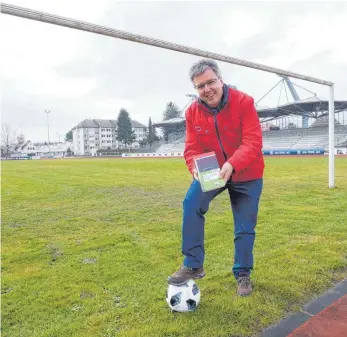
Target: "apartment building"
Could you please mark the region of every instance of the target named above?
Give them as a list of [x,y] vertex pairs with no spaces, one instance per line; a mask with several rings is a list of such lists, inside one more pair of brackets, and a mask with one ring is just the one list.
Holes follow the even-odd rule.
[[[96,151],[99,149],[109,149],[107,148],[115,149],[125,147],[116,138],[117,120],[91,119],[86,119],[72,129],[73,137],[73,147],[75,155],[96,155]],[[139,147],[139,142],[146,138],[146,133],[147,127],[139,122],[132,120],[131,123],[135,133],[136,141],[130,146],[134,148]]]

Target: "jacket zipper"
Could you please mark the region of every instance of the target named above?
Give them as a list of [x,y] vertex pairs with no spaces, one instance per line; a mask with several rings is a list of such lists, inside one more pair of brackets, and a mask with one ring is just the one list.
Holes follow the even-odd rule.
[[227,160],[227,156],[226,154],[220,138],[219,130],[217,121],[216,116],[216,114],[214,114],[214,119],[215,127],[217,135],[218,140],[224,156],[225,160],[226,162]]
[[214,114],[207,109],[202,105],[203,109],[208,113],[212,115],[213,115],[215,127],[217,135],[217,138],[223,154],[225,159],[226,162],[227,160],[227,156],[226,154],[220,138],[219,129],[216,117],[217,114]]

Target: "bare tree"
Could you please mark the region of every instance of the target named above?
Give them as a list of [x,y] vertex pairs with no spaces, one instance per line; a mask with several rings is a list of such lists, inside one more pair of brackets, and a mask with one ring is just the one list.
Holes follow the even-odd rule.
[[11,151],[17,143],[17,139],[16,132],[12,131],[11,126],[8,124],[3,124],[1,128],[1,155],[8,157]]

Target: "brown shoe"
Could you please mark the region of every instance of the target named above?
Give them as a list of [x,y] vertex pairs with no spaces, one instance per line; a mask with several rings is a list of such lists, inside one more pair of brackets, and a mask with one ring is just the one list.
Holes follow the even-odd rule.
[[240,296],[249,296],[252,292],[252,286],[251,284],[250,277],[249,277],[242,276],[237,279],[238,286],[237,290],[237,294]]
[[186,283],[191,279],[199,279],[204,277],[206,273],[202,267],[200,268],[190,268],[182,265],[178,271],[171,275],[168,279],[168,283],[172,285],[179,286],[180,286]]

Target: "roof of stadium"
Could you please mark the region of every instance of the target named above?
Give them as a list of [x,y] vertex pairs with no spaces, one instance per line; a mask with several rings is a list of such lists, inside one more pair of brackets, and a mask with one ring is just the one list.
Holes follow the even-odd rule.
[[[329,101],[320,99],[315,93],[294,83],[286,76],[280,76],[281,80],[274,86],[259,100],[255,104],[257,112],[261,122],[264,122],[292,115],[315,118],[315,119],[328,114],[329,106]],[[282,94],[282,89],[284,88],[287,99],[287,103],[280,104],[276,107],[268,107],[260,106],[259,102],[277,87],[281,85],[278,102],[279,102]],[[180,118],[176,118],[152,124],[156,127],[182,125],[185,123],[185,116]],[[338,113],[343,111],[347,111],[347,100],[334,100],[334,112]],[[295,87],[302,89],[314,95],[305,99],[300,99]],[[294,100],[289,102],[286,87],[287,89],[287,86]],[[194,99],[198,99],[197,95],[185,95]],[[227,85],[237,90],[237,86]]]
[[[309,117],[318,118],[328,114],[328,110],[329,102],[326,100],[321,100],[315,96],[307,99],[303,99],[299,101],[295,101],[280,105],[277,107],[268,108],[260,107],[259,106],[256,108],[260,119],[270,120],[291,115],[305,116]],[[152,126],[159,127],[171,125],[185,124],[185,117],[180,117],[155,123],[154,122]],[[334,104],[335,113],[338,113],[347,110],[347,100],[341,100],[339,101],[335,101]]]
[[[321,100],[315,96],[310,98],[292,102],[280,105],[278,107],[268,108],[261,108],[257,107],[257,111],[260,118],[277,117],[275,118],[291,115],[297,115],[302,116],[313,117],[317,118],[321,115],[328,113],[328,109],[329,103],[327,100]],[[338,113],[347,110],[347,101],[335,101],[334,103],[335,113]]]

